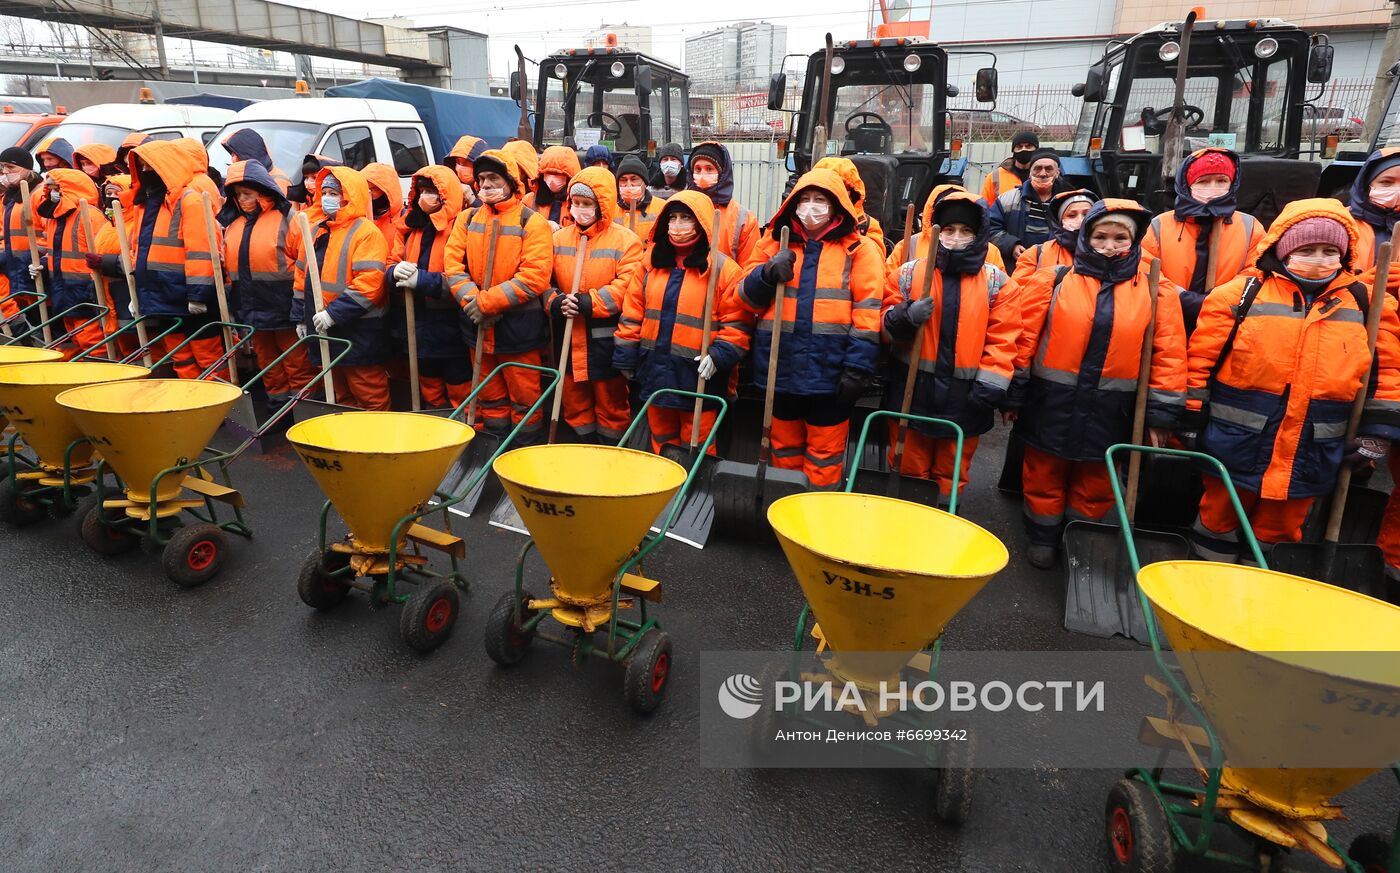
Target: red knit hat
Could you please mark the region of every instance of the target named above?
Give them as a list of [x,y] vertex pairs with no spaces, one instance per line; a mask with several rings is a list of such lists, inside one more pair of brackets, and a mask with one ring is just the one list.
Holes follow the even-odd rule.
[[1226,176],[1233,181],[1236,171],[1235,162],[1227,155],[1218,151],[1210,151],[1193,159],[1187,168],[1186,175],[1187,185],[1193,185],[1204,175],[1221,174]]
[[1318,243],[1324,243],[1336,246],[1345,254],[1348,250],[1350,241],[1345,227],[1337,220],[1327,217],[1315,216],[1295,223],[1282,234],[1276,244],[1276,254],[1282,260],[1286,260],[1291,253],[1302,246]]

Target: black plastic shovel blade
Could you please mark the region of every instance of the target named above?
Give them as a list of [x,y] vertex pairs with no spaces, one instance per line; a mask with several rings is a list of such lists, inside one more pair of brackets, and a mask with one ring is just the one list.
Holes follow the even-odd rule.
[[716,513],[716,525],[725,534],[736,538],[761,539],[768,535],[767,511],[772,504],[781,498],[810,490],[810,483],[804,473],[798,470],[776,468],[765,464],[760,472],[759,464],[728,461],[720,461],[715,465],[711,487]]
[[[1120,635],[1144,644],[1150,643],[1146,620],[1140,606],[1137,585],[1120,528],[1116,525],[1076,521],[1067,525],[1063,538],[1067,577],[1064,626],[1068,631],[1104,638]],[[1190,558],[1190,543],[1180,534],[1135,529],[1133,534],[1141,565]]]
[[890,488],[890,476],[888,472],[861,469],[857,471],[854,492],[859,493],[887,496],[936,508],[946,508],[946,503],[940,503],[941,493],[935,481],[904,475],[896,476],[893,494]]
[[495,527],[529,536],[529,531],[509,495],[503,493],[498,501],[489,518],[489,524]]
[[[489,488],[494,492],[500,487],[495,476],[488,470],[484,476],[480,474],[501,444],[501,436],[479,430],[450,468],[437,489],[437,494],[450,499],[458,494],[472,482],[470,489],[460,502],[449,507],[448,511],[463,517],[471,517]],[[442,502],[434,498],[433,503]]]
[[1203,491],[1202,478],[1193,461],[1183,458],[1158,455],[1144,455],[1142,465],[1136,522],[1150,528],[1187,528],[1196,520]]
[[[1379,535],[1389,494],[1373,488],[1362,487],[1352,484],[1348,490],[1338,541],[1343,544],[1356,543],[1375,543]],[[1315,501],[1303,528],[1303,541],[1318,542],[1323,539],[1327,518],[1330,512],[1332,494]]]
[[[697,549],[704,549],[710,537],[713,527],[715,510],[710,481],[716,462],[714,458],[708,456],[700,461],[701,466],[688,491],[678,493],[662,511],[652,526],[652,532],[659,532],[678,501],[682,501],[674,523],[664,535]],[[663,446],[661,454],[689,469],[693,463],[693,457],[687,447]]]
[[1013,431],[1009,437],[1006,447],[1004,461],[997,487],[999,491],[1006,494],[1019,495],[1023,490],[1022,480],[1024,460],[1024,441]]
[[1297,576],[1313,579],[1400,605],[1400,590],[1386,579],[1384,558],[1380,548],[1371,544],[1334,544],[1325,543],[1281,543],[1274,546],[1268,559],[1271,569]]

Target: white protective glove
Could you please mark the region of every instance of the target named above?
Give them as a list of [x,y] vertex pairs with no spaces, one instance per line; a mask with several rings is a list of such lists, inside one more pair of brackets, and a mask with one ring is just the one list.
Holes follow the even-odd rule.
[[407,261],[399,261],[393,268],[393,275],[395,279],[400,281],[406,279],[419,270],[415,263]]
[[297,324],[295,329],[298,339],[304,339],[307,334],[307,327],[303,324]]
[[396,278],[396,283],[397,287],[403,290],[414,290],[417,286],[421,275],[416,266],[406,277]]
[[32,280],[36,279],[42,271],[42,265],[39,263],[35,263],[31,262],[27,267],[30,278]]
[[708,380],[712,378],[717,371],[717,367],[709,354],[695,358],[698,366],[698,374],[701,379]]
[[208,312],[208,308],[206,304],[195,301],[190,301],[187,306],[188,312],[192,315],[203,315]]
[[335,321],[328,311],[323,310],[314,314],[312,318],[312,324],[317,333],[325,334],[335,325]]

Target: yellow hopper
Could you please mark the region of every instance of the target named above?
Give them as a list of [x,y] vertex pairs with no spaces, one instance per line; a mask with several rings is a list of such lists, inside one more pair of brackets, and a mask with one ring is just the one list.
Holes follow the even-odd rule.
[[[45,475],[38,480],[41,485],[62,486],[65,468],[64,459],[69,446],[84,436],[70,416],[56,401],[58,395],[72,388],[89,384],[142,379],[150,373],[145,367],[112,363],[55,361],[0,366],[0,414],[4,414],[26,443],[36,454],[39,468]],[[85,470],[92,462],[94,447],[85,443],[73,447],[68,466],[72,481],[92,481],[92,470]]]
[[[1191,561],[1169,561],[1143,567],[1137,579],[1175,653],[1199,708],[1213,727],[1224,755],[1220,804],[1236,824],[1275,843],[1309,850],[1336,868],[1342,861],[1327,844],[1323,821],[1343,818],[1342,810],[1329,801],[1387,764],[1400,759],[1400,731],[1394,723],[1400,700],[1400,607],[1331,585],[1260,568]],[[1337,750],[1347,764],[1371,764],[1328,769],[1296,766],[1320,759],[1319,750]]]
[[[487,653],[499,664],[510,665],[522,658],[543,616],[549,614],[569,631],[556,640],[572,647],[575,657],[594,655],[627,665],[623,688],[636,711],[649,714],[661,701],[669,673],[671,645],[669,638],[647,614],[646,602],[660,599],[660,583],[639,576],[641,558],[661,541],[662,534],[650,535],[651,525],[687,482],[687,469],[668,458],[621,447],[559,444],[519,448],[499,456],[492,466],[533,539],[517,563],[516,590],[505,593],[486,622]],[[551,598],[538,599],[523,589],[523,563],[530,548],[537,548],[550,572]],[[641,601],[639,618],[634,621],[615,614],[636,606]],[[595,631],[607,631],[606,644],[596,650],[591,637]]]
[[[450,466],[475,435],[474,429],[460,421],[415,413],[365,411],[325,415],[300,422],[287,430],[287,436],[325,495],[350,528],[345,542],[326,544],[326,513],[322,512],[320,546],[304,563],[297,587],[302,600],[315,609],[327,609],[339,603],[351,587],[367,587],[376,601],[404,603],[400,628],[407,643],[419,651],[428,651],[445,641],[458,614],[458,587],[465,587],[465,580],[457,571],[457,561],[466,555],[461,538],[419,524],[415,519]],[[418,546],[433,548],[450,554],[454,571],[447,577],[432,575]],[[408,570],[434,580],[410,596],[397,591],[398,574]]]
[[[64,358],[62,352],[54,349],[37,348],[22,346],[0,346],[0,366],[12,364],[60,361]],[[0,412],[0,429],[8,428],[8,419]]]
[[834,676],[875,692],[883,681],[897,683],[900,668],[941,636],[947,623],[1008,563],[1008,550],[994,535],[967,520],[928,506],[875,495],[845,492],[808,492],[779,499],[770,508],[767,515],[832,653],[828,666]]

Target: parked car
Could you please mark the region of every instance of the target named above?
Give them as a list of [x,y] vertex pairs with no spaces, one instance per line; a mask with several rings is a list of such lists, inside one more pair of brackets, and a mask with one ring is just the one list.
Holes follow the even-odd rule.
[[956,109],[949,111],[945,124],[945,129],[949,137],[958,136],[974,141],[983,140],[1009,140],[1016,132],[1027,130],[1043,137],[1044,131],[1042,126],[1001,111],[993,110],[989,111]]
[[1331,136],[1335,135],[1342,141],[1353,141],[1361,138],[1365,125],[1364,119],[1351,114],[1351,110],[1339,107],[1315,107],[1315,111],[1304,111],[1304,132],[1306,137],[1311,138]]
[[17,147],[28,149],[36,145],[50,129],[64,121],[65,117],[61,106],[56,114],[16,112],[14,105],[6,104],[0,112],[0,148]]

